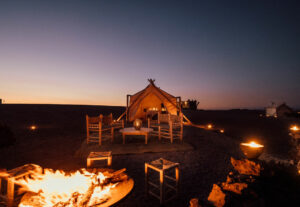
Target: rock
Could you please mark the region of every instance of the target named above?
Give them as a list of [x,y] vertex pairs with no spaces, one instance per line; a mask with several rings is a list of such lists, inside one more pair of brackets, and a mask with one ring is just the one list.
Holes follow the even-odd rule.
[[225,190],[233,192],[240,195],[242,194],[241,192],[243,189],[248,187],[248,184],[244,183],[231,183],[223,182],[222,185],[223,190]]
[[221,189],[218,185],[214,184],[213,185],[213,186],[212,190],[209,195],[208,200],[208,201],[212,202],[212,204],[216,207],[223,207],[225,204],[225,195],[226,197],[225,193],[223,193]]
[[294,165],[294,161],[293,160],[283,159],[276,157],[270,154],[264,153],[259,157],[259,159],[268,163],[273,162],[276,164],[281,164],[286,166],[293,165]]
[[241,160],[235,160],[232,156],[231,158],[231,164],[233,165],[234,169],[238,171],[240,174],[249,175],[253,175],[258,176],[260,175],[260,171],[261,169],[260,165],[255,163],[255,162],[247,160],[249,159]]
[[192,198],[190,201],[190,206],[188,207],[201,207],[198,202],[198,198]]

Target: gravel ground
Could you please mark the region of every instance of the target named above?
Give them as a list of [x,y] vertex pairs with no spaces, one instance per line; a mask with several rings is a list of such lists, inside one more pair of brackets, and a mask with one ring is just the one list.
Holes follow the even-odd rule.
[[[11,128],[18,141],[12,146],[0,149],[0,168],[11,169],[29,163],[34,163],[48,168],[59,169],[70,171],[85,167],[86,161],[74,156],[75,152],[80,146],[85,137],[85,114],[95,115],[101,113],[108,113],[112,111],[118,116],[125,109],[121,107],[77,106],[37,105],[2,105],[0,110],[2,121]],[[158,200],[152,197],[145,197],[144,184],[144,163],[162,157],[171,161],[180,163],[180,191],[179,198],[167,204],[166,206],[188,206],[191,198],[199,198],[200,203],[205,204],[208,196],[213,184],[221,181],[225,181],[227,175],[232,169],[230,162],[230,157],[241,158],[242,156],[239,146],[241,139],[226,134],[222,134],[191,127],[184,127],[184,140],[193,145],[195,149],[191,151],[179,152],[152,153],[125,155],[117,155],[113,157],[113,164],[112,168],[116,170],[123,168],[127,168],[127,174],[134,179],[135,185],[131,193],[125,198],[115,205],[119,207],[132,206],[159,206]],[[37,125],[38,129],[32,132],[27,128],[33,123]],[[194,114],[193,121],[197,119]],[[203,120],[199,114],[199,120]],[[251,119],[248,124],[254,121]],[[269,141],[266,139],[265,144]],[[120,135],[117,139],[121,139]]]

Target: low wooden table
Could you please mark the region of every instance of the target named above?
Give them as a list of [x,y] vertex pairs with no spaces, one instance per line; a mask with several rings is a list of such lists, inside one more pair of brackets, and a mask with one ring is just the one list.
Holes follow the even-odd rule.
[[111,151],[108,151],[104,152],[90,152],[90,153],[87,159],[87,167],[89,168],[92,164],[93,161],[98,160],[107,160],[107,165],[110,166],[111,166],[112,162],[112,153]]
[[141,135],[145,136],[145,144],[149,143],[148,142],[148,134],[154,130],[151,128],[143,128],[143,127],[139,130],[137,130],[133,127],[129,127],[131,128],[126,128],[119,130],[122,134],[123,138],[123,144],[125,144],[125,136],[128,135]]

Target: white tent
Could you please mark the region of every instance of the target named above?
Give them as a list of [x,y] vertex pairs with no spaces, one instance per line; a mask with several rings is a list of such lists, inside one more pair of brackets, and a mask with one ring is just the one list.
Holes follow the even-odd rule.
[[277,117],[277,109],[275,103],[272,102],[272,104],[270,106],[266,107],[266,117]]

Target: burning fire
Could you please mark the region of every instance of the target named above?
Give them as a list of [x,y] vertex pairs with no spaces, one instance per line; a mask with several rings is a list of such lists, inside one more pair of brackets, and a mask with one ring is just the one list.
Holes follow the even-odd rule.
[[249,142],[251,143],[241,143],[241,145],[248,146],[254,148],[261,148],[265,146],[258,144],[253,141]]
[[297,125],[295,125],[291,127],[290,130],[294,131],[296,131],[294,132],[299,131],[299,129]]
[[21,187],[20,191],[32,192],[34,196],[30,199],[22,199],[18,207],[31,207],[39,205],[44,207],[57,206],[65,206],[69,207],[80,206],[93,206],[104,202],[110,198],[110,189],[115,187],[118,184],[106,183],[105,184],[107,177],[100,172],[96,173],[91,173],[83,169],[74,173],[68,174],[62,171],[54,171],[51,169],[44,169],[44,173],[35,173],[30,177],[26,179],[17,180],[16,183],[22,186]]

